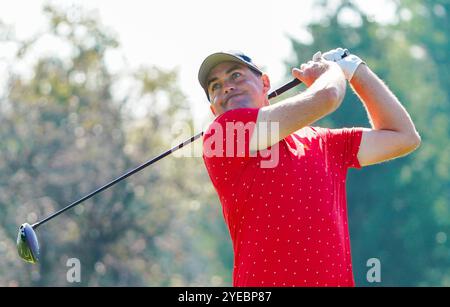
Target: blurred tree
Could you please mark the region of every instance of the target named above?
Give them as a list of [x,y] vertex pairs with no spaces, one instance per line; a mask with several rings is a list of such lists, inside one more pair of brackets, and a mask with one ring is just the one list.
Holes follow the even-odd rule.
[[[189,130],[183,136],[192,135],[192,122],[186,99],[177,87],[176,71],[164,71],[156,67],[142,68],[135,72],[111,74],[106,64],[107,53],[120,45],[111,32],[102,27],[96,15],[73,8],[66,10],[46,5],[44,10],[50,22],[49,32],[38,34],[26,41],[13,40],[4,24],[0,24],[0,39],[18,46],[14,64],[6,65],[9,71],[5,93],[0,102],[0,208],[0,285],[72,285],[66,281],[67,259],[76,257],[81,261],[82,276],[80,285],[164,286],[171,285],[230,285],[232,263],[230,263],[232,252],[226,229],[221,219],[218,203],[200,158],[169,157],[97,196],[51,221],[37,231],[41,244],[42,258],[39,265],[33,266],[20,262],[14,244],[18,225],[26,221],[32,223],[54,212],[135,166],[173,146],[174,125],[178,124]],[[138,90],[120,99],[113,95],[115,87],[124,78],[129,78]],[[54,53],[35,59],[37,50],[47,41],[55,45]],[[138,116],[132,109],[136,104],[148,106]],[[30,70],[24,73],[17,68],[22,65]]]
[[[129,161],[124,154],[120,154],[124,145],[120,105],[113,101],[110,94],[111,76],[104,65],[104,56],[106,49],[117,47],[117,42],[103,33],[97,26],[94,18],[72,20],[63,12],[48,6],[44,9],[50,20],[52,32],[35,36],[29,42],[20,43],[16,59],[26,61],[43,36],[53,35],[54,39],[70,48],[70,55],[66,58],[49,55],[37,60],[29,77],[11,72],[8,89],[8,97],[2,102],[1,159],[4,164],[1,174],[2,179],[2,205],[9,209],[3,217],[9,236],[14,238],[17,225],[25,221],[33,222],[68,204],[69,200],[73,200],[91,191],[129,165]],[[92,269],[99,260],[101,255],[122,233],[113,230],[112,226],[126,229],[132,226],[133,212],[122,213],[133,197],[132,190],[122,184],[83,206],[69,212],[46,225],[46,231],[38,231],[43,249],[42,259],[38,268],[14,263],[23,274],[16,275],[18,284],[48,285],[49,284],[66,284],[66,260],[71,257],[80,258],[83,270],[82,285],[86,285],[95,273]],[[82,212],[84,217],[77,218]]]
[[448,239],[450,232],[450,158],[448,154],[450,147],[450,127],[448,121],[448,117],[450,113],[450,61],[447,56],[450,49],[450,2],[445,0],[422,1],[409,0],[398,2],[397,15],[402,17],[397,30],[404,33],[405,37],[410,43],[410,55],[415,61],[421,63],[420,69],[413,68],[418,76],[418,82],[412,83],[406,91],[418,103],[417,114],[423,128],[423,134],[427,141],[428,148],[420,153],[416,161],[427,172],[421,172],[422,183],[416,187],[426,197],[423,201],[434,220],[435,232],[430,234],[431,238],[427,238],[429,246],[429,256],[424,267],[425,280],[424,284],[450,285],[450,243]]
[[[444,1],[411,1],[393,2],[397,9],[396,19],[389,24],[379,24],[366,14],[352,1],[339,1],[334,7],[329,1],[317,1],[316,9],[321,12],[321,18],[311,23],[308,28],[313,40],[310,44],[291,39],[296,57],[288,63],[289,69],[307,60],[317,50],[325,51],[341,46],[360,56],[389,86],[409,112],[422,138],[422,144],[419,150],[404,158],[350,172],[347,186],[349,215],[355,278],[357,285],[370,286],[366,279],[366,260],[374,257],[380,259],[382,268],[382,285],[449,285],[449,244],[447,237],[449,230],[449,159],[447,153],[450,145],[449,138],[448,116],[450,110],[448,90],[448,72],[449,60],[445,57],[448,49],[448,32],[449,4]],[[365,111],[354,93],[348,90],[345,101],[338,110],[314,125],[331,127],[358,126],[370,127]]]

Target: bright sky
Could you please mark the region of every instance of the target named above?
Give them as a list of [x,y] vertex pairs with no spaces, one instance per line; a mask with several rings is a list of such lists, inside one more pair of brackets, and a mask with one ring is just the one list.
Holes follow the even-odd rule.
[[[271,78],[273,89],[286,81],[284,61],[291,56],[291,46],[289,42],[288,35],[305,40],[311,39],[302,27],[313,17],[312,0],[280,0],[276,1],[264,0],[253,1],[235,0],[220,1],[214,0],[193,0],[189,1],[177,0],[144,1],[140,0],[114,1],[108,0],[67,0],[55,2],[69,6],[75,4],[84,8],[97,10],[103,25],[117,33],[119,41],[122,45],[121,52],[126,58],[128,67],[136,68],[142,65],[154,65],[164,68],[179,68],[179,83],[194,111],[196,118],[208,118],[210,113],[206,97],[197,82],[197,70],[202,61],[208,54],[222,50],[238,49],[245,52],[264,68]],[[41,7],[47,1],[41,0],[0,1],[0,20],[7,24],[14,26],[16,35],[20,38],[25,38],[39,30],[45,30],[45,21]],[[377,1],[361,1],[361,6],[380,21],[390,18],[389,7]],[[111,62],[113,69],[120,69],[124,62]],[[351,14],[345,18],[352,20]],[[305,54],[305,61],[309,60]]]

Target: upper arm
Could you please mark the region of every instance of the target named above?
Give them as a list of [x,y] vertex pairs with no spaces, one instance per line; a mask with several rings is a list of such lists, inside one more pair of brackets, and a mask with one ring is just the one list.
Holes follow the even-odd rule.
[[399,132],[388,130],[377,130],[365,128],[363,130],[361,142],[357,157],[361,166],[365,166],[378,163],[406,155],[416,149],[420,144],[420,137],[417,135],[408,135]]

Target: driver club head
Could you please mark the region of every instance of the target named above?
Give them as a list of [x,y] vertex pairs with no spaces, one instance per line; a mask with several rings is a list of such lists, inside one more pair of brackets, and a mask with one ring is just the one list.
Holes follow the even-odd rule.
[[39,246],[36,234],[32,226],[27,223],[25,223],[20,226],[17,238],[17,248],[19,256],[25,261],[31,263],[36,264],[39,260],[39,256],[40,252],[39,250]]

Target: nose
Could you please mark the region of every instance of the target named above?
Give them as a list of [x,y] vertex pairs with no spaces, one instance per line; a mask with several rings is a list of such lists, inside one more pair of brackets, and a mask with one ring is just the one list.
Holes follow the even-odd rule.
[[234,85],[231,81],[228,81],[224,83],[224,90],[225,94],[229,94],[228,93],[235,90],[235,86]]

